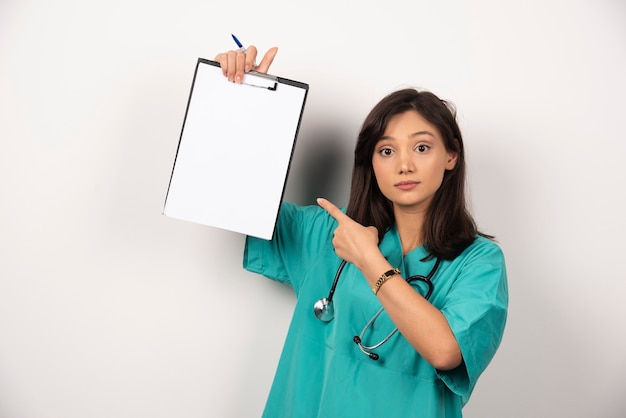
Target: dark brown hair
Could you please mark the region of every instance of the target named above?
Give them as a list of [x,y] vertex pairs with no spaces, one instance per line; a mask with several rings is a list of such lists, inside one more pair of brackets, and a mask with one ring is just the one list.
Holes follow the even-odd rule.
[[449,260],[454,259],[474,241],[477,234],[492,238],[479,232],[473,218],[467,209],[465,193],[465,162],[462,136],[456,120],[456,112],[453,106],[430,92],[411,89],[403,89],[392,93],[382,99],[371,111],[364,121],[356,143],[351,189],[347,212],[352,219],[366,226],[374,226],[379,230],[379,240],[395,222],[392,204],[381,192],[377,183],[372,165],[372,159],[375,147],[382,136],[390,119],[396,115],[411,110],[417,111],[421,116],[438,129],[442,137],[446,150],[457,154],[457,160],[454,168],[445,172],[441,186],[437,191],[427,212],[422,230],[424,243],[430,255]]

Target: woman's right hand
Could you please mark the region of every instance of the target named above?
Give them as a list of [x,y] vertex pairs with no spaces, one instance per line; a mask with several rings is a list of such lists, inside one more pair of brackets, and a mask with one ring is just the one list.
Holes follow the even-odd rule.
[[249,46],[244,54],[240,49],[219,53],[214,60],[220,63],[224,75],[230,82],[242,83],[244,74],[253,70],[262,73],[266,74],[278,50],[277,47],[270,48],[265,54],[260,63],[256,66],[257,48],[254,46]]

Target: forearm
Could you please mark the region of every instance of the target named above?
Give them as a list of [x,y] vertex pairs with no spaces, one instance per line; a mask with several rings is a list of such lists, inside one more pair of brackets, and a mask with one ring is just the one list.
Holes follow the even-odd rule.
[[[394,275],[380,287],[377,295],[387,313],[404,337],[431,365],[440,370],[445,370],[455,368],[463,361],[458,344],[444,315],[417,292],[405,281],[401,275]],[[381,274],[393,268],[383,256],[380,254],[368,257],[359,267],[371,287],[374,287]]]

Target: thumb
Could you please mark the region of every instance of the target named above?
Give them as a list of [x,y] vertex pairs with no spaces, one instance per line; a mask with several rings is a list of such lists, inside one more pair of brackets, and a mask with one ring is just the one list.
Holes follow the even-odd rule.
[[273,61],[278,51],[278,47],[271,47],[265,54],[259,65],[254,68],[255,71],[262,73],[267,73],[269,68]]

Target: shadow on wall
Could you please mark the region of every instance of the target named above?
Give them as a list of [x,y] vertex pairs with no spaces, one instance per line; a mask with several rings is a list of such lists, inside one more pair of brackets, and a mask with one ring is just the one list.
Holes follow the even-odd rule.
[[347,205],[353,160],[352,149],[354,140],[339,129],[330,127],[321,127],[301,136],[298,140],[291,166],[284,199],[302,205],[309,205],[316,204],[316,197],[325,197],[340,207]]

